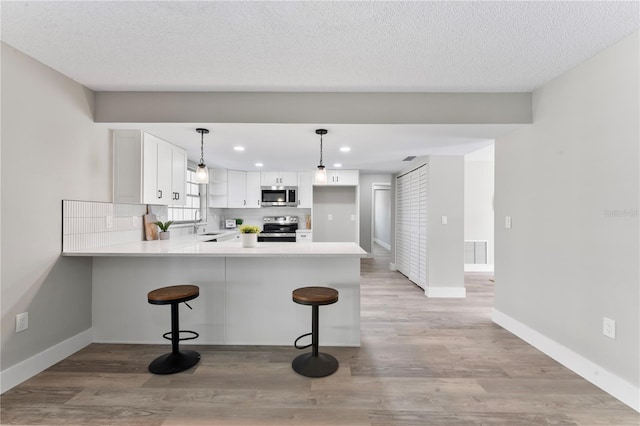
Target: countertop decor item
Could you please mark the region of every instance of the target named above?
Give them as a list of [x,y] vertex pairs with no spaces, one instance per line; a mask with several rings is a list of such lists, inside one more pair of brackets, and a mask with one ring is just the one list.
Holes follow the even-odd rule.
[[240,225],[239,229],[241,233],[241,238],[242,246],[247,248],[256,247],[257,243],[257,237],[260,230],[259,226],[252,225]]
[[150,212],[150,208],[151,207],[147,206],[147,213],[143,217],[144,226],[145,234],[145,238],[147,241],[158,240],[158,231],[157,227],[155,223],[157,220],[156,215]]
[[166,240],[170,239],[170,233],[168,230],[173,221],[169,221],[165,222],[157,221],[158,222],[153,222],[160,228],[161,232],[159,234],[159,239],[162,240]]
[[325,129],[316,129],[316,134],[320,135],[320,163],[317,167],[315,174],[314,181],[315,184],[327,184],[327,175],[325,167],[323,164],[323,138],[322,140],[323,135],[327,134],[329,132]]
[[204,162],[203,145],[203,135],[209,133],[209,130],[204,128],[197,128],[196,131],[201,134],[201,155],[200,162],[197,167],[195,174],[195,179],[196,183],[205,184],[209,184],[209,176],[207,167]]

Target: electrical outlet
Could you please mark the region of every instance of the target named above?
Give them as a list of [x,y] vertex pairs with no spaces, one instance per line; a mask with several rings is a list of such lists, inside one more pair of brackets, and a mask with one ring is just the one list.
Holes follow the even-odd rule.
[[23,331],[27,329],[28,329],[28,312],[25,312],[20,314],[16,315],[16,333]]
[[328,214],[328,220],[331,221],[333,220],[333,216],[332,214]]
[[441,224],[443,225],[447,225],[448,223],[448,216],[442,216],[441,219]]
[[113,217],[111,216],[106,216],[106,228],[109,229],[113,228]]
[[505,216],[505,228],[507,229],[511,229],[512,225],[512,220],[511,216]]
[[603,334],[608,337],[615,339],[616,337],[616,322],[613,320],[609,318],[605,317],[603,317]]

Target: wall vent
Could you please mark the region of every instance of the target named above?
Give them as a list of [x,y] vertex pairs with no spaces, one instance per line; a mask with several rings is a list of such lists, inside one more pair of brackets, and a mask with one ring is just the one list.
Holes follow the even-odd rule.
[[417,157],[415,156],[408,156],[401,161],[411,161],[415,159]]
[[464,241],[464,252],[465,264],[487,264],[487,249],[488,241]]

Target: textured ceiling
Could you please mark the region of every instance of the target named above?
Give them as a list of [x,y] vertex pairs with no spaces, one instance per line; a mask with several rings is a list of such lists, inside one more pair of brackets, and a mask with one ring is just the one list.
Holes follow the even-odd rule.
[[[639,1],[619,2],[504,2],[263,2],[83,1],[7,2],[1,2],[1,40],[93,90],[214,91],[294,91],[501,92],[532,91],[640,28]],[[345,168],[384,172],[397,171],[407,165],[400,160],[407,155],[463,155],[490,144],[493,138],[512,130],[514,126],[378,126],[315,124],[303,125],[267,124],[241,125],[209,123],[151,125],[142,123],[134,127],[146,130],[187,149],[191,160],[199,160],[199,138],[194,128],[206,126],[213,131],[205,140],[205,159],[208,165],[255,171],[254,162],[263,161],[265,170],[301,170],[316,167],[319,155],[319,140],[313,131],[317,126],[331,129],[325,140],[325,165],[341,162]],[[232,150],[236,143],[247,147],[242,154]],[[344,144],[353,148],[347,155],[337,150]],[[110,128],[133,128],[133,124],[114,124]]]
[[639,2],[538,2],[186,2],[52,1],[48,2],[2,2],[2,40],[93,90],[287,91],[417,91],[454,92],[529,91],[540,86],[639,28]]

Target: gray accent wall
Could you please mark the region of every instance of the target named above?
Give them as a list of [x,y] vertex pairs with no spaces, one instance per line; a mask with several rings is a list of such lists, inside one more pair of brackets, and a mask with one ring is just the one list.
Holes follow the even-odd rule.
[[[430,156],[428,162],[428,175],[427,214],[428,228],[427,232],[428,272],[428,287],[443,288],[464,288],[464,156]],[[448,224],[442,225],[442,216],[447,216]]]
[[[312,220],[313,242],[358,242],[357,221],[358,210],[357,203],[357,187],[351,186],[314,186],[313,191],[313,215]],[[351,219],[353,215],[354,220]]]
[[[79,199],[111,202],[111,150],[109,129],[93,122],[94,95],[91,91],[2,42],[1,47],[1,116],[2,120],[1,193],[1,331],[1,369],[4,370],[86,330],[91,328],[91,289],[92,259],[64,258],[60,256],[62,240],[62,199]],[[15,334],[15,315],[29,311],[29,329]]]
[[[640,384],[640,354],[639,191],[640,118],[639,97],[639,34],[635,33],[535,91],[533,99],[534,123],[496,141],[495,309],[596,364],[636,387]],[[616,340],[603,336],[603,316],[616,320]],[[512,218],[512,229],[505,229],[505,215]]]

